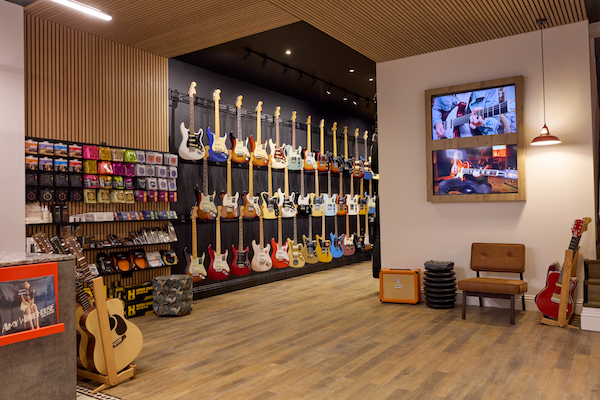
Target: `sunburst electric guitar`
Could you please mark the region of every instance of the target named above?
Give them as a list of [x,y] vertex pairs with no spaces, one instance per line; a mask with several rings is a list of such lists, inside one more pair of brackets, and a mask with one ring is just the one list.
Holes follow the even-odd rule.
[[200,128],[196,134],[194,129],[194,101],[196,82],[191,82],[188,92],[190,108],[189,129],[185,128],[184,121],[180,125],[180,130],[182,138],[178,151],[180,157],[187,160],[199,160],[204,158],[205,154],[205,148],[202,142],[203,130]]
[[288,266],[290,260],[288,254],[288,243],[282,240],[282,215],[281,211],[278,217],[278,239],[277,243],[273,237],[271,240],[271,244],[273,251],[271,256],[272,262],[272,266],[275,268],[284,268]]
[[259,243],[257,244],[255,240],[252,241],[253,255],[251,266],[252,270],[258,272],[264,272],[270,270],[272,267],[272,261],[270,255],[270,244],[264,244],[263,218],[261,214],[259,217],[260,228],[259,231]]
[[281,107],[277,106],[274,116],[275,120],[276,137],[276,141],[277,142],[273,143],[272,139],[269,139],[269,144],[271,155],[271,167],[275,169],[284,169],[287,165],[287,158],[285,153],[286,145],[284,144],[280,145],[280,134],[279,130],[280,120],[280,108]]
[[216,242],[215,249],[213,252],[211,245],[208,246],[208,250],[210,261],[207,273],[208,278],[215,280],[223,280],[230,276],[230,269],[227,258],[228,258],[228,251],[226,248],[224,253],[221,253],[220,215],[222,206],[218,206],[218,211],[216,221]]
[[364,174],[363,169],[363,160],[361,156],[359,159],[358,150],[358,146],[359,128],[356,128],[354,136],[355,140],[354,151],[355,149],[355,154],[353,166],[353,171],[352,176],[355,178],[363,178]]
[[293,111],[291,120],[292,124],[292,144],[286,147],[286,152],[288,163],[288,170],[299,170],[303,168],[302,150],[302,146],[296,147],[296,111]]
[[251,271],[251,267],[250,263],[248,259],[249,249],[248,247],[244,248],[243,245],[243,227],[244,211],[243,207],[240,211],[238,227],[239,233],[239,247],[237,248],[232,243],[232,252],[233,258],[231,266],[231,271],[233,275],[240,276],[247,275]]
[[221,90],[218,89],[213,92],[213,98],[215,110],[215,133],[211,132],[210,128],[207,128],[207,135],[209,139],[209,160],[216,162],[225,162],[229,157],[229,150],[226,145],[227,137],[227,132],[221,137],[220,132],[219,103]]
[[[254,139],[250,136],[244,140],[242,137],[241,110],[242,100],[243,96],[239,95],[236,101],[237,130],[237,139],[232,134],[230,137],[232,144],[232,161],[239,164],[243,163],[247,163],[250,159],[250,154],[254,151],[255,147]],[[251,150],[248,149],[248,142],[250,140]]]
[[239,193],[236,192],[234,196],[232,193],[231,162],[233,150],[228,151],[230,155],[227,161],[227,192],[221,194],[221,218],[226,219],[236,219],[239,215],[239,207],[238,205]]
[[192,228],[192,245],[191,243],[192,252],[191,256],[187,251],[187,247],[183,250],[187,261],[185,269],[185,274],[192,277],[193,283],[197,283],[202,281],[207,277],[207,272],[204,266],[205,257],[205,253],[202,253],[201,257],[198,257],[197,244],[197,224],[196,220],[198,217],[198,207],[194,206],[191,211],[190,216]]
[[254,157],[253,160],[253,164],[260,167],[265,166],[269,163],[269,154],[267,150],[267,140],[263,144],[261,137],[261,124],[262,114],[261,116],[263,102],[259,101],[257,105],[255,110],[257,114],[257,140],[255,145],[253,149],[253,153]]

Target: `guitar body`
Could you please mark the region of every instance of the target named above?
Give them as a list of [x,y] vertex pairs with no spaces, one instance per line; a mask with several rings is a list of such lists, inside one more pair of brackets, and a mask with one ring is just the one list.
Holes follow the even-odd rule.
[[[106,303],[111,330],[110,335],[110,341],[113,345],[116,370],[120,371],[129,365],[135,359],[142,349],[143,341],[143,337],[139,328],[124,317],[123,303],[117,299],[108,299]],[[102,341],[100,340],[101,336],[98,314],[96,308],[93,307],[86,310],[80,318],[80,325],[82,329],[88,336],[88,342],[85,352],[79,354],[85,354],[87,358],[88,369],[106,375],[107,371]]]
[[324,215],[324,202],[323,195],[317,197],[314,193],[310,193],[310,202],[312,206],[312,210],[311,215],[314,217],[318,217]]
[[303,168],[302,150],[301,146],[294,150],[291,145],[286,145],[286,152],[288,163],[288,170],[299,170]]
[[251,264],[252,271],[261,272],[269,271],[272,267],[272,261],[270,255],[270,244],[267,244],[264,248],[260,248],[259,243],[258,245],[254,239],[252,245],[254,255]]
[[85,369],[89,369],[86,354],[86,350],[88,345],[89,335],[84,331],[80,325],[80,319],[85,311],[81,305],[77,304],[76,307],[76,316],[75,320],[76,322],[77,340],[78,358],[81,364]]
[[358,203],[359,215],[367,215],[369,210],[368,207],[368,198],[365,192],[365,196],[359,197],[358,199]]
[[287,239],[288,254],[289,260],[289,266],[295,268],[302,268],[305,264],[305,260],[302,253],[303,247],[302,243],[296,244],[290,239]]
[[349,236],[342,234],[341,236],[341,240],[342,248],[344,256],[349,256],[354,254],[356,250],[355,248],[354,241],[355,235],[353,234]]
[[221,202],[222,206],[221,211],[221,219],[236,219],[239,215],[239,210],[238,205],[239,193],[237,193],[233,196],[227,196],[224,192],[221,195]]
[[[191,132],[194,136],[194,140],[190,140],[189,129],[185,128],[185,125],[182,121],[180,128],[182,139],[178,151],[179,156],[184,159],[189,160],[195,161],[203,159],[205,155],[205,148],[203,144],[202,145],[203,130],[199,129],[198,133]],[[198,147],[189,145],[193,142],[197,143]]]
[[245,200],[244,209],[244,219],[252,219],[258,216],[257,212],[260,210],[260,198],[257,196],[250,196],[246,193],[243,194]]
[[317,154],[317,170],[321,172],[327,172],[329,169],[329,161],[330,157],[329,153],[322,154],[318,153]]
[[[261,206],[261,214],[264,219],[276,219],[279,215],[279,208],[280,206],[279,201],[280,201],[278,196],[269,197],[267,192],[262,192],[261,195],[263,199],[263,203]],[[280,199],[283,200],[283,198]]]
[[364,160],[363,163],[363,179],[368,180],[374,179],[373,178],[373,176],[371,168],[371,162],[367,160]]
[[253,151],[254,157],[253,165],[262,167],[263,166],[267,166],[269,161],[269,154],[267,150],[267,140],[263,143],[258,143],[257,141]]
[[[560,276],[560,272],[554,271],[548,271],[546,287],[538,293],[535,299],[536,304],[541,313],[552,318],[558,319],[558,313],[561,295],[561,283],[558,282]],[[572,280],[571,279],[569,287],[567,311],[567,319],[570,317],[573,311],[574,304],[573,299],[573,293],[576,287],[576,281]],[[569,278],[563,277],[564,280]]]
[[359,211],[358,202],[358,195],[354,195],[352,198],[348,193],[346,196],[347,215],[358,215]]
[[318,263],[319,261],[317,254],[317,242],[314,240],[310,240],[305,236],[303,234],[303,243],[304,245],[302,249],[302,256],[304,257],[305,263],[312,264]]
[[374,194],[373,196],[368,198],[368,203],[367,201],[368,209],[368,214],[375,214],[376,212],[376,197]]
[[309,171],[314,171],[317,167],[317,165],[314,152],[307,152],[305,149],[304,154],[304,167],[303,165],[304,170]]
[[304,196],[299,196],[298,198],[297,211],[299,216],[306,216],[311,215],[312,211],[312,206],[310,201],[310,197],[311,196],[308,195]]
[[317,244],[316,251],[319,262],[327,263],[333,260],[330,250],[331,241],[323,239],[318,235],[316,235],[316,240]]
[[337,215],[338,211],[337,206],[337,194],[333,194],[330,198],[328,194],[323,194],[324,204],[325,207],[324,212],[326,216],[333,216]]
[[[285,218],[292,218],[297,213],[296,206],[294,202],[295,198],[295,193],[291,193],[291,195],[289,196],[285,196],[281,193],[278,195],[282,197],[279,198],[283,198],[282,207],[282,217]],[[279,193],[280,189],[278,189]]]
[[336,199],[337,203],[337,215],[340,216],[345,216],[347,213],[346,196],[340,196],[338,195]]
[[364,247],[363,251],[368,251],[372,250],[373,246],[373,245],[370,241],[370,235],[364,235]]
[[215,191],[210,195],[205,195],[196,189],[197,202],[198,206],[198,217],[203,220],[214,220],[217,214],[217,210],[216,206],[214,202],[216,195]]
[[[443,126],[445,131],[444,137],[449,139],[456,138],[460,136],[458,128],[453,125],[453,121],[458,117],[464,115],[464,111],[467,105],[465,102],[461,102],[455,107],[450,111],[443,122]],[[437,140],[437,135],[435,135],[435,136]]]
[[343,162],[343,161],[342,157],[335,157],[332,155],[330,159],[330,165],[329,163],[330,171],[333,173],[339,173],[341,168],[342,168]]
[[231,274],[238,276],[242,276],[246,275],[251,272],[251,267],[250,263],[248,259],[249,248],[247,246],[244,250],[238,251],[234,245],[231,246],[232,250],[233,260],[231,266]]
[[191,276],[194,283],[203,282],[207,275],[207,272],[204,266],[205,255],[203,252],[201,257],[193,258],[192,255],[187,252],[187,248],[185,248],[184,253],[187,261],[185,269],[185,274]]
[[241,141],[238,140],[232,136],[230,136],[232,144],[232,161],[239,164],[246,163],[249,161],[251,152],[248,148],[248,141],[251,140],[251,147],[253,148],[255,143],[251,136]]
[[354,159],[353,168],[353,172],[352,174],[354,178],[363,178],[364,174],[363,169],[363,162],[362,157],[358,160]]
[[272,237],[271,244],[273,251],[271,256],[272,264],[273,268],[284,268],[288,266],[290,260],[288,254],[288,246],[287,241],[283,246],[279,246],[277,242]]
[[342,246],[342,237],[340,236],[335,237],[334,233],[329,233],[330,237],[331,245],[330,251],[333,258],[341,258],[344,254],[344,252]]
[[272,158],[271,163],[271,168],[278,169],[284,169],[287,165],[287,158],[285,152],[286,145],[284,143],[280,148],[269,138],[269,145],[271,153]]
[[349,175],[352,175],[354,170],[354,160],[352,157],[348,159],[344,159],[343,164],[343,172]]
[[210,244],[208,250],[210,261],[207,273],[208,278],[215,280],[222,280],[227,278],[230,274],[230,269],[227,260],[228,253],[227,249],[223,254],[216,254],[212,249]]
[[228,134],[226,133],[221,137],[216,137],[210,130],[210,128],[207,128],[207,135],[209,139],[209,153],[208,160],[215,162],[224,162],[228,160],[229,154],[229,150],[226,145],[226,142]]
[[365,251],[364,244],[364,237],[359,235],[360,234],[355,234],[354,237],[354,243],[355,251],[357,252],[361,252]]

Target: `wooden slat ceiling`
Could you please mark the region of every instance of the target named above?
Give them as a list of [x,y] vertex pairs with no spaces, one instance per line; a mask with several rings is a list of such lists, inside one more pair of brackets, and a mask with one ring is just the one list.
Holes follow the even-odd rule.
[[338,0],[231,0],[226,2],[213,0],[90,0],[85,3],[112,13],[113,20],[107,23],[72,11],[48,0],[39,0],[25,8],[26,13],[112,40],[167,57],[174,57],[303,20],[376,62],[382,62],[537,30],[536,21],[545,16],[550,27],[586,20],[587,16],[583,0],[346,0],[342,2]]

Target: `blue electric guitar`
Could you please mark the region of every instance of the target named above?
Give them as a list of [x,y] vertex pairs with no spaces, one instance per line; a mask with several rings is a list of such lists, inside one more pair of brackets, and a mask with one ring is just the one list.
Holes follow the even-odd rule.
[[221,90],[218,89],[214,91],[213,97],[215,109],[215,133],[211,132],[210,128],[207,128],[207,135],[209,139],[209,153],[208,160],[215,162],[225,162],[229,157],[229,150],[226,145],[227,133],[220,137],[220,129],[219,106],[220,94]]
[[337,214],[335,217],[335,233],[330,233],[331,246],[330,251],[333,258],[340,258],[344,255],[344,251],[342,247],[342,238],[338,234]]

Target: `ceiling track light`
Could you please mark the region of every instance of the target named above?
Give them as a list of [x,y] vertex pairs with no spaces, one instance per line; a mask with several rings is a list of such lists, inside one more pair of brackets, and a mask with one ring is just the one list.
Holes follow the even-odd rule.
[[332,91],[332,86],[328,86],[330,87],[326,90],[326,94],[328,95],[331,95]]
[[283,71],[282,74],[282,76],[285,76],[288,72],[288,67],[286,66]]
[[261,65],[261,68],[264,68],[267,64],[267,59],[265,58],[264,57]]
[[112,16],[108,13],[98,9],[74,0],[52,0],[55,2],[60,4],[71,8],[85,13],[107,21],[112,20]]
[[300,74],[297,81],[300,82],[302,80],[303,76],[303,75],[301,72]]
[[244,57],[243,58],[244,63],[246,61],[251,57],[251,53],[249,52],[248,51]]
[[314,87],[317,83],[317,81],[314,77],[313,80],[311,84],[311,87]]
[[347,101],[348,99],[347,92],[344,92],[344,94],[342,98],[343,101]]
[[356,106],[358,105],[358,101],[359,99],[357,96],[352,102],[353,105]]

